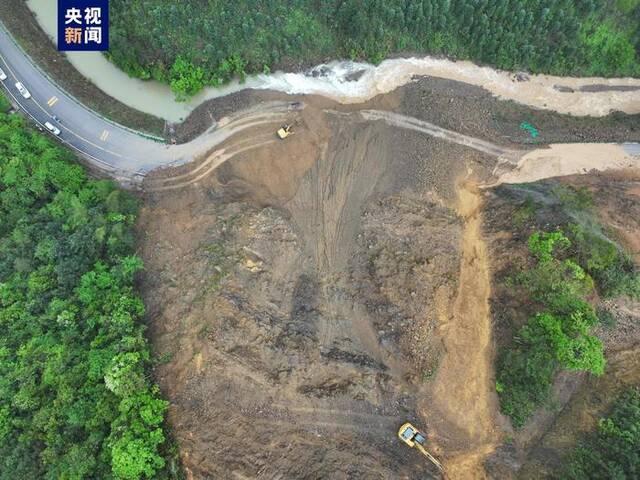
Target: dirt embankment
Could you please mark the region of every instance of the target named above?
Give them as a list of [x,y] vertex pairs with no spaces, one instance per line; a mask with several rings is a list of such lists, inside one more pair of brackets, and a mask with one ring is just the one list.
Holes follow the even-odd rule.
[[[408,419],[424,428],[435,446],[440,438],[450,438],[438,452],[453,469],[469,447],[469,438],[487,425],[483,418],[464,436],[454,435],[463,403],[481,401],[478,414],[492,417],[483,398],[491,374],[481,371],[490,368],[486,308],[477,312],[484,340],[478,347],[477,383],[454,411],[443,408],[437,421],[424,401],[438,385],[441,408],[459,385],[446,388],[447,376],[438,377],[440,361],[455,349],[453,333],[464,330],[466,304],[486,305],[488,290],[468,293],[473,285],[458,286],[462,245],[478,248],[478,214],[455,210],[456,180],[472,166],[482,174],[494,168],[494,157],[412,131],[393,131],[383,122],[361,122],[355,113],[326,111],[311,104],[297,118],[296,134],[288,142],[275,142],[226,160],[218,169],[182,188],[150,194],[140,220],[147,273],[144,287],[152,340],[158,353],[170,359],[156,370],[159,383],[171,402],[170,419],[182,449],[185,466],[192,478],[408,478],[435,473],[419,454],[402,445],[395,436],[399,425]],[[475,281],[475,261],[464,247],[465,282]],[[246,140],[231,139],[224,149],[238,152]],[[165,169],[148,182],[163,182],[174,174]],[[474,453],[473,465],[460,468],[478,470],[483,450]],[[447,365],[469,361],[453,351]],[[472,227],[463,227],[467,213]]]
[[[484,193],[458,182],[472,170],[474,182],[486,182],[502,154],[528,148],[526,134],[510,124],[519,114],[512,103],[487,98],[479,89],[455,89],[457,84],[423,81],[362,106],[369,114],[313,97],[304,97],[305,109],[290,113],[296,134],[284,142],[274,140],[276,124],[256,126],[227,140],[199,163],[152,173],[147,180],[147,197],[140,221],[142,253],[147,269],[143,287],[152,341],[158,355],[165,360],[155,373],[171,405],[170,416],[188,474],[193,478],[338,478],[394,479],[436,474],[418,453],[405,447],[396,438],[397,427],[407,419],[427,431],[429,444],[455,478],[484,478],[486,461],[503,437],[504,424],[498,412],[493,375],[494,345],[491,312],[494,236],[486,237]],[[450,109],[430,111],[424,98],[452,98]],[[601,133],[614,139],[623,124],[606,122]],[[582,119],[560,131],[570,138],[585,127]],[[508,121],[495,119],[494,111],[511,112]],[[264,100],[278,99],[278,94],[265,93]],[[504,134],[514,128],[514,137]]]

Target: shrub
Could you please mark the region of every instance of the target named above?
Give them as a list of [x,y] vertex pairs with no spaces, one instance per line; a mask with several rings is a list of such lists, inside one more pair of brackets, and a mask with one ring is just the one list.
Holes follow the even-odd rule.
[[594,279],[602,296],[609,298],[624,295],[640,300],[640,271],[630,258],[623,252],[621,248],[608,238],[599,232],[593,232],[578,224],[570,224],[567,229],[567,234],[571,237],[575,253],[580,263],[585,266],[586,270]]
[[526,421],[548,396],[555,375],[561,369],[589,372],[598,375],[603,373],[605,365],[602,342],[588,333],[598,320],[594,310],[585,299],[593,290],[593,283],[587,273],[571,258],[559,259],[560,254],[571,246],[569,239],[560,232],[536,232],[529,237],[528,244],[534,264],[516,276],[517,283],[523,287],[528,295],[540,304],[541,311],[532,317],[516,334],[512,348],[503,351],[499,357],[497,368],[497,387],[503,412],[511,418],[515,427],[522,427]]
[[621,396],[615,403],[609,416],[600,420],[596,432],[580,442],[570,457],[567,469],[563,478],[579,480],[596,479],[634,479],[640,477],[640,388],[633,388]]

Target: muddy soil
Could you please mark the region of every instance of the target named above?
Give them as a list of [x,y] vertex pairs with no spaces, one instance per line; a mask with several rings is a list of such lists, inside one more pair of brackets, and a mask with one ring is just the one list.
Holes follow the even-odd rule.
[[[486,460],[503,456],[503,442],[510,429],[498,411],[493,368],[496,347],[507,335],[492,287],[503,263],[494,264],[494,248],[500,245],[500,231],[486,230],[496,216],[504,220],[510,215],[509,203],[485,206],[490,194],[476,185],[488,183],[500,158],[532,148],[524,133],[512,126],[514,103],[497,101],[474,87],[461,88],[454,82],[424,80],[360,106],[345,106],[317,97],[286,98],[303,102],[305,107],[291,114],[295,134],[284,142],[274,138],[275,125],[255,127],[233,137],[193,164],[152,172],[145,181],[145,205],[140,218],[140,245],[146,268],[143,286],[150,334],[157,357],[165,361],[156,368],[156,378],[171,404],[169,419],[179,443],[186,472],[190,478],[351,479],[438,477],[428,461],[396,439],[397,428],[409,420],[426,431],[430,449],[441,459],[452,478],[495,478],[500,469]],[[618,116],[602,120],[599,132],[608,140],[635,135],[634,124]],[[591,133],[587,118],[562,126],[563,116],[550,116],[561,140],[581,138],[574,132]],[[282,95],[264,91],[252,100],[276,100]],[[248,100],[239,95],[224,112]],[[494,112],[512,112],[506,124]],[[429,98],[446,103],[429,108]],[[203,107],[200,114],[220,121]]]
[[[475,430],[453,435],[465,404],[490,382],[491,373],[482,373],[476,383],[474,369],[465,377],[479,386],[469,388],[470,397],[451,396],[438,367],[444,357],[446,370],[458,360],[448,357],[451,346],[442,331],[461,317],[467,302],[487,303],[486,264],[483,291],[460,294],[461,254],[467,266],[475,263],[461,247],[469,235],[478,243],[477,220],[468,233],[464,216],[477,219],[478,212],[457,209],[457,179],[473,167],[480,178],[494,167],[496,158],[411,131],[394,132],[384,122],[360,122],[349,113],[340,114],[308,106],[301,115],[291,141],[272,143],[230,159],[215,171],[183,188],[149,194],[140,219],[142,253],[147,269],[143,288],[149,311],[150,333],[157,355],[171,359],[157,368],[156,377],[171,403],[170,420],[180,444],[186,470],[192,478],[413,478],[416,474],[437,475],[425,459],[396,440],[397,428],[407,419],[423,427],[447,466],[458,463],[448,452],[464,453]],[[190,178],[184,167],[173,172],[164,169],[148,180],[173,185],[175,174]],[[431,408],[422,400],[438,389],[441,410],[436,421]],[[478,358],[489,361],[488,338],[478,346]],[[480,310],[482,335],[489,336],[489,318]],[[240,151],[243,140],[231,139],[222,149]],[[493,444],[497,433],[488,428],[481,441]],[[495,407],[482,407],[478,414],[493,418]],[[466,341],[474,351],[473,331]],[[474,459],[467,468],[481,468]],[[491,367],[482,363],[475,372]],[[476,276],[472,269],[464,277]]]
[[459,275],[459,283],[452,311],[441,310],[439,330],[446,353],[438,369],[431,392],[426,397],[423,404],[427,416],[437,425],[445,419],[455,419],[455,428],[448,427],[441,429],[446,433],[444,437],[435,439],[434,443],[454,457],[447,463],[447,472],[450,478],[487,478],[482,462],[497,446],[499,414],[493,374],[493,352],[492,329],[489,302],[491,291],[488,251],[481,228],[482,220],[482,196],[471,180],[467,179],[458,186],[457,212],[465,220],[461,241],[461,265]]
[[[465,134],[489,140],[499,144],[543,145],[548,143],[571,142],[619,142],[640,140],[640,115],[630,115],[618,112],[601,118],[589,117],[577,117],[533,108],[511,101],[496,100],[486,89],[455,81],[429,77],[424,77],[406,87],[406,93],[403,103],[403,111],[407,115],[422,119]],[[521,128],[522,122],[528,122],[538,130],[539,135],[535,138]]]

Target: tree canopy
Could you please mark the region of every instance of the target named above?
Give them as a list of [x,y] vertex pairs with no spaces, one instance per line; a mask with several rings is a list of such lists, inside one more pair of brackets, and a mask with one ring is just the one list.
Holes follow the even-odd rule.
[[522,69],[542,73],[617,76],[640,76],[640,3],[634,0],[533,0],[227,0],[147,0],[141,1],[111,0],[111,60],[132,75],[143,78],[153,78],[169,83],[181,98],[196,93],[203,85],[218,85],[236,75],[266,71],[281,67],[291,68],[304,63],[316,63],[335,57],[378,61],[395,52],[444,54],[461,59],[470,59],[509,70]]
[[165,441],[163,422],[167,405],[146,375],[150,354],[141,323],[145,308],[135,289],[135,275],[142,267],[142,261],[134,255],[133,227],[138,201],[108,181],[88,179],[82,167],[72,163],[73,155],[25,125],[19,116],[0,114],[0,479],[124,479],[161,478],[165,460],[161,452]]
[[602,342],[590,333],[590,329],[599,321],[592,306],[586,301],[586,297],[592,293],[594,288],[594,281],[573,258],[562,258],[563,252],[571,246],[571,241],[560,231],[548,232],[536,232],[531,235],[528,242],[530,254],[534,259],[531,265],[519,272],[516,281],[533,301],[540,305],[540,311],[529,319],[527,323],[518,331],[512,347],[503,351],[499,358],[497,372],[497,387],[503,412],[511,417],[514,426],[521,427],[547,397],[556,373],[561,369],[584,371],[599,375],[604,372],[605,362]]

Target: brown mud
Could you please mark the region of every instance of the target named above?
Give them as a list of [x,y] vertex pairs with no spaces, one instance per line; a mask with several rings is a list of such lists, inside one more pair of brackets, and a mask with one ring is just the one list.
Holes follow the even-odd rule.
[[[175,172],[188,186],[149,194],[140,222],[147,273],[144,288],[153,343],[158,353],[171,355],[171,360],[157,369],[157,379],[171,403],[170,419],[181,447],[185,466],[194,478],[409,478],[417,473],[436,474],[422,456],[397,441],[397,428],[408,419],[433,435],[428,418],[418,404],[431,389],[429,382],[437,370],[443,347],[438,332],[442,318],[430,306],[437,303],[443,310],[454,311],[460,263],[461,219],[443,198],[456,196],[455,178],[471,164],[490,170],[495,161],[481,153],[453,148],[458,157],[443,177],[435,158],[417,157],[412,145],[417,142],[440,151],[449,147],[443,140],[423,138],[415,132],[395,133],[382,122],[364,123],[309,106],[298,119],[296,133],[289,141],[269,143],[251,151],[241,152],[244,144],[233,139],[221,148],[238,153],[204,177],[205,166],[193,175],[184,167]],[[176,185],[167,169],[149,180],[149,188]],[[465,449],[466,439],[453,439],[459,452]],[[458,421],[450,417],[439,420],[441,425]],[[437,182],[435,178],[451,178],[451,183]]]
[[[409,420],[427,433],[429,447],[443,462],[450,478],[501,478],[487,461],[502,454],[502,443],[512,432],[498,411],[493,368],[496,342],[500,341],[493,305],[496,262],[494,232],[486,233],[486,192],[474,186],[488,182],[500,156],[532,148],[525,137],[499,135],[502,123],[492,118],[492,110],[513,108],[480,95],[486,110],[465,115],[464,103],[478,101],[479,91],[449,83],[423,81],[359,107],[342,106],[318,97],[300,97],[306,107],[290,115],[296,133],[284,142],[275,138],[277,124],[256,126],[230,138],[196,163],[154,172],[145,180],[145,204],[140,219],[141,252],[147,269],[142,287],[148,311],[149,331],[156,354],[167,361],[156,368],[156,378],[171,404],[169,420],[180,445],[185,468],[191,478],[388,479],[438,476],[426,460],[396,439],[397,428]],[[591,133],[587,118],[560,124],[558,136],[573,139]],[[445,89],[453,99],[450,110],[431,111],[423,99],[446,97]],[[600,133],[611,138],[621,134],[626,124],[607,118]],[[266,92],[264,101],[278,100],[280,95]],[[559,120],[545,112],[550,126]]]
[[439,325],[445,351],[434,382],[432,395],[427,406],[436,425],[446,418],[456,427],[441,432],[441,437],[447,439],[440,448],[446,451],[452,451],[446,444],[450,442],[452,437],[457,436],[464,447],[456,452],[452,452],[452,458],[445,463],[449,478],[487,478],[483,465],[484,458],[493,451],[499,438],[497,419],[498,404],[493,373],[493,358],[492,327],[489,304],[491,289],[488,254],[481,229],[481,196],[477,188],[468,179],[459,185],[456,211],[464,220],[461,249],[462,254],[458,289],[451,317]]

